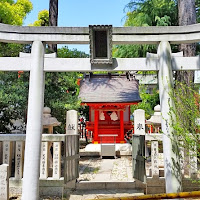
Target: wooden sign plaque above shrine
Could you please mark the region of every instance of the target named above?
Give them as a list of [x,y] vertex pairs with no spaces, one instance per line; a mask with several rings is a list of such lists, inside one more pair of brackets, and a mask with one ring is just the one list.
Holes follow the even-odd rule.
[[90,60],[91,64],[107,64],[111,65],[112,63],[112,25],[89,25],[89,29],[90,45]]

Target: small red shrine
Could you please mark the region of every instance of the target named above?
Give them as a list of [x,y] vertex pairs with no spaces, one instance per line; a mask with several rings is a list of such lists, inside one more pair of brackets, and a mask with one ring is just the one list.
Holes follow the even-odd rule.
[[124,134],[128,131],[133,129],[132,121],[131,123],[130,118],[130,105],[135,104],[141,101],[138,90],[138,81],[133,78],[129,79],[126,75],[96,74],[88,74],[80,83],[80,90],[79,97],[81,98],[82,104],[89,106],[89,122],[86,122],[86,129],[93,132],[93,144],[102,143],[125,143]]

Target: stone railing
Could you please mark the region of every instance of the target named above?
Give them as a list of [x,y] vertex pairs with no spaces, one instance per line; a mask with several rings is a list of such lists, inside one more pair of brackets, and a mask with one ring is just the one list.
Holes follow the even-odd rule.
[[[147,134],[145,135],[146,147],[146,154],[147,158],[146,162],[147,182],[147,191],[149,194],[162,193],[166,193],[165,186],[164,164],[163,147],[162,140],[163,134],[153,133],[151,134]],[[183,148],[180,149],[181,157],[182,157],[180,161],[181,166],[182,178],[182,185],[183,191],[192,191],[199,190],[200,185],[198,181],[200,176],[200,172],[198,170],[197,161],[197,157],[193,156],[190,156],[185,153]],[[151,152],[151,154],[150,155],[147,153]]]
[[[64,143],[66,135],[62,134],[43,134],[42,137],[41,153],[40,170],[40,179],[45,179],[52,178],[55,180],[60,180],[61,178],[61,170],[62,172],[61,166],[63,163],[63,159],[60,158],[63,157],[64,151],[65,150],[61,151],[62,143]],[[25,147],[25,141],[26,135],[24,134],[0,134],[0,163],[9,165],[9,177],[14,179],[17,180],[21,180],[23,176],[24,151]]]
[[[40,193],[43,194],[60,194],[62,191],[62,186],[64,182],[64,145],[66,134],[43,134],[42,137],[41,151],[40,170]],[[24,155],[26,134],[0,134],[0,164],[8,164],[9,166],[8,170],[10,186],[10,195],[21,194],[22,183],[24,162]]]
[[[62,134],[43,134],[42,137],[41,153],[40,170],[40,180],[64,180],[64,158],[63,160],[64,152],[64,144],[66,135]],[[21,180],[23,176],[24,151],[25,147],[25,142],[26,134],[0,134],[0,164],[9,164],[9,177],[13,180]],[[147,168],[147,175],[151,177],[156,176],[164,177],[164,160],[162,150],[162,134],[152,133],[154,134],[146,134],[145,138],[146,144],[146,150],[147,164],[149,160]],[[197,174],[197,162],[194,156],[191,158],[188,157],[184,159],[184,152],[185,151],[181,150],[182,156],[181,165],[182,163],[182,174],[186,177],[191,177],[195,174]],[[184,160],[189,160],[193,163],[193,167],[189,168],[186,165]]]
[[[64,155],[65,137],[68,135],[62,134],[43,134],[42,137],[41,153],[40,170],[40,194],[61,194],[64,181]],[[0,134],[0,164],[9,164],[8,174],[10,178],[9,184],[10,190],[10,195],[15,194],[21,194],[21,192],[23,173],[24,153],[26,134]],[[151,133],[153,134],[145,134],[146,148],[146,152],[147,159],[146,163],[147,173],[147,182],[148,186],[151,190],[155,190],[161,192],[165,192],[164,188],[165,183],[164,174],[164,162],[162,150],[162,134]],[[182,162],[182,172],[187,179],[196,173],[198,177],[197,169],[197,163],[195,166],[196,168],[188,168],[183,166],[183,160]],[[187,189],[189,182],[185,179],[184,184]],[[159,180],[158,182],[154,180]],[[162,186],[161,188],[160,183]]]
[[[157,176],[164,177],[164,157],[163,153],[162,136],[164,135],[157,133],[152,133],[150,134],[146,134],[145,136],[146,146],[146,150],[147,164],[149,160],[150,161],[147,168],[147,175],[151,177]],[[200,173],[198,173],[198,167],[197,156],[191,155],[187,155],[186,151],[185,153],[183,147],[181,147],[180,150],[180,156],[181,154],[180,163],[181,171],[184,178],[195,178],[193,179],[200,177]],[[151,152],[151,155],[149,155],[149,152]]]

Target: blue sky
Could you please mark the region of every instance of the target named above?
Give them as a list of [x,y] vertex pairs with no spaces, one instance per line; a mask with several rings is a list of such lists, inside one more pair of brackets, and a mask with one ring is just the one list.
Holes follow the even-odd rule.
[[[59,7],[58,26],[63,27],[61,26],[65,26],[72,27],[70,26],[82,27],[86,27],[90,25],[103,24],[108,25],[112,25],[116,27],[123,26],[126,13],[125,14],[124,9],[125,5],[131,0],[72,0],[59,0]],[[38,12],[45,9],[49,10],[49,0],[40,0],[38,3],[38,0],[30,0],[33,4],[33,9],[30,13],[25,20],[24,25],[27,25],[34,22],[37,18]],[[84,45],[74,45],[68,47],[72,48],[76,48],[83,51],[89,52],[89,47]]]

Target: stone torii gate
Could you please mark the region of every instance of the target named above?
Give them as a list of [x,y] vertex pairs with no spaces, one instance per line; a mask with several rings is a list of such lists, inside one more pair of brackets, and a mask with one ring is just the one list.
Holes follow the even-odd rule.
[[191,25],[182,27],[114,27],[112,30],[112,40],[113,44],[158,44],[158,52],[157,56],[150,56],[146,58],[119,58],[113,59],[113,65],[92,65],[89,58],[53,58],[45,57],[45,44],[89,44],[89,27],[22,27],[0,24],[0,42],[11,43],[32,44],[32,51],[30,57],[0,57],[0,71],[30,71],[30,79],[29,90],[27,123],[25,157],[24,172],[22,198],[24,200],[28,199],[33,200],[39,199],[39,170],[41,143],[42,121],[42,116],[44,96],[44,72],[55,72],[78,71],[78,72],[101,71],[159,71],[159,85],[162,119],[163,142],[165,166],[166,192],[179,192],[181,189],[180,175],[179,171],[173,172],[173,158],[178,164],[178,161],[173,152],[170,138],[171,134],[170,119],[168,115],[170,98],[169,93],[170,88],[173,84],[172,79],[172,70],[200,70],[200,61],[199,57],[175,57],[171,52],[170,44],[193,43],[200,41],[200,24]]

